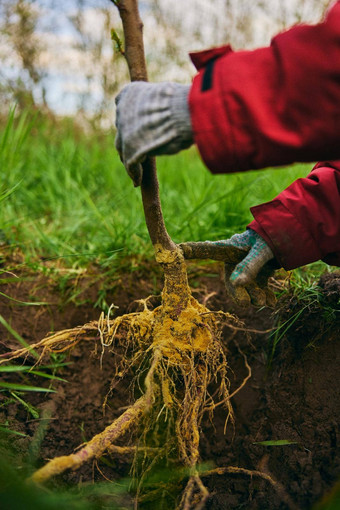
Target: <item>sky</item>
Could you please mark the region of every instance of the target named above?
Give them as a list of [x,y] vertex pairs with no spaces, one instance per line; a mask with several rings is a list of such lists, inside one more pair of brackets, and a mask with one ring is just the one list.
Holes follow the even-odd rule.
[[[299,5],[303,21],[316,22],[321,13],[311,8],[312,0],[267,0],[263,3],[269,8],[259,11],[256,7],[256,2],[246,0],[158,0],[161,7],[163,25],[150,8],[150,0],[139,1],[140,12],[144,23],[144,36],[148,66],[152,79],[161,80],[172,80],[189,83],[195,71],[187,56],[187,52],[229,42],[235,48],[251,48],[269,44],[271,37],[281,29],[277,21],[279,11],[283,9],[282,16],[286,16],[288,24],[293,23],[296,10]],[[117,28],[121,26],[117,9],[109,0],[83,0],[82,12],[84,21],[83,34],[86,40],[96,44],[104,36],[104,47],[100,60],[96,61],[76,47],[81,41],[70,20],[77,11],[77,0],[34,0],[39,16],[37,32],[42,48],[39,65],[45,74],[44,83],[47,101],[50,108],[60,114],[74,114],[81,103],[89,113],[95,111],[102,99],[102,86],[100,80],[100,65],[112,65],[113,44],[110,39],[110,29],[103,29],[105,18],[101,12],[102,8],[108,9],[111,14],[110,28]],[[18,63],[2,38],[0,44],[1,73],[9,75],[17,73]],[[251,14],[248,30],[239,31],[239,25],[247,14]],[[110,79],[116,80],[124,64],[116,60],[115,64],[117,72],[113,69]],[[176,51],[172,53],[172,46],[177,47]],[[113,96],[110,108],[114,108]]]
[[[76,2],[71,0],[62,0],[58,1],[50,0],[39,0],[40,7],[43,14],[41,18],[42,22],[39,27],[39,35],[43,43],[44,49],[41,56],[41,65],[47,75],[44,81],[47,92],[47,99],[49,106],[60,114],[74,114],[79,105],[82,94],[87,94],[87,107],[89,111],[93,111],[101,96],[101,88],[99,84],[94,82],[89,89],[86,77],[87,69],[89,64],[84,53],[74,48],[79,38],[69,18],[76,13]],[[109,1],[93,0],[87,0],[83,10],[88,31],[97,31],[102,24],[101,16],[97,10],[101,7],[108,7],[114,10],[114,6],[108,5]],[[111,51],[110,34],[107,33],[107,45]]]

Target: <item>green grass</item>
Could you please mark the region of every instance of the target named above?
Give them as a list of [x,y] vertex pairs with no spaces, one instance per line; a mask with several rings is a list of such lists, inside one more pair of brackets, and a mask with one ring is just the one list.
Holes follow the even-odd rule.
[[[19,403],[27,412],[27,416],[34,419],[40,419],[40,412],[28,401],[33,393],[54,393],[53,382],[57,381],[68,382],[57,375],[63,367],[70,363],[66,363],[54,361],[51,364],[40,365],[39,368],[28,365],[6,364],[0,366],[0,410],[5,407],[9,406],[13,403]],[[23,435],[11,427],[9,423],[4,423],[0,421],[0,432],[10,434],[14,434]],[[48,381],[48,387],[40,385],[47,379]],[[11,377],[12,381],[4,380],[5,376]],[[38,379],[39,386],[35,385]]]
[[[340,302],[330,304],[325,299],[318,284],[319,278],[327,269],[330,273],[334,268],[327,266],[324,262],[319,261],[304,267],[298,268],[290,272],[288,285],[277,295],[280,305],[276,310],[276,324],[274,330],[268,337],[269,343],[269,349],[267,363],[269,369],[271,367],[278,345],[285,337],[296,325],[299,320],[307,311],[315,313],[317,311],[320,323],[320,329],[322,324],[324,328],[323,333],[324,335],[327,328],[332,329],[338,318],[340,310]],[[294,302],[294,307],[290,312],[289,317],[284,320],[282,318],[282,311],[293,306],[287,304],[287,298],[290,302]],[[315,343],[314,337],[306,347],[313,347]],[[281,296],[284,300],[280,301]]]
[[[86,266],[90,261],[113,267],[128,255],[139,254],[146,257],[151,256],[152,252],[145,225],[139,189],[135,189],[125,172],[114,147],[113,133],[85,135],[71,120],[56,122],[43,115],[25,112],[17,116],[12,112],[0,128],[0,163],[1,171],[0,194],[0,214],[1,238],[25,252],[27,262],[42,256],[53,259],[61,259],[66,266]],[[289,168],[216,176],[211,175],[199,158],[195,148],[175,156],[159,158],[158,162],[161,196],[166,224],[170,234],[176,242],[225,238],[244,229],[251,218],[249,207],[271,199],[296,178],[307,174],[311,165],[298,165]]]

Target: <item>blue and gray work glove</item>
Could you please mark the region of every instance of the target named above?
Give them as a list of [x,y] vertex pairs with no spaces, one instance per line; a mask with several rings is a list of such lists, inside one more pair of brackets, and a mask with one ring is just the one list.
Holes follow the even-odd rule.
[[170,82],[156,83],[150,83],[139,81],[126,85],[116,98],[116,123],[117,133],[115,143],[123,163],[135,186],[140,186],[142,179],[142,169],[141,164],[146,156],[152,156],[166,154],[174,154],[193,145],[193,137],[188,102],[188,97],[190,86]]
[[275,267],[273,263],[274,255],[272,251],[263,238],[252,229],[248,229],[243,233],[233,235],[230,239],[212,242],[208,242],[221,246],[232,246],[238,248],[247,252],[241,262],[236,265],[225,263],[225,283],[228,294],[241,306],[246,306],[251,303],[257,306],[274,306],[276,300],[274,294],[268,287],[268,278],[273,275]]

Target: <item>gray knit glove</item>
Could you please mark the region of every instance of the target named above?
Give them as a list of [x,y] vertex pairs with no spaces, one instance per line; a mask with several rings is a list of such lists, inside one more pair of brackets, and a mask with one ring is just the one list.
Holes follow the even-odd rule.
[[247,229],[244,233],[233,235],[230,239],[212,242],[214,244],[222,246],[233,246],[245,251],[245,256],[240,263],[235,266],[231,264],[225,264],[225,281],[227,292],[239,305],[246,306],[251,303],[259,306],[267,305],[274,306],[275,302],[275,297],[272,291],[267,287],[268,279],[274,273],[274,266],[270,262],[274,257],[273,252],[261,236],[251,229]]
[[115,143],[123,163],[135,186],[140,186],[142,178],[142,170],[141,163],[147,155],[152,156],[164,154],[174,154],[189,147],[193,142],[192,130],[188,102],[188,97],[190,86],[170,82],[156,83],[150,83],[139,81],[126,85],[116,98],[116,123],[117,133]]

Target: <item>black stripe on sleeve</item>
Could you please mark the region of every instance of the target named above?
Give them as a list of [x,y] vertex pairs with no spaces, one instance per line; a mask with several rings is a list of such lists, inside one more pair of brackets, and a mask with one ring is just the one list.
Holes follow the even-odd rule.
[[201,91],[203,92],[207,91],[211,89],[213,84],[213,71],[216,60],[216,58],[212,58],[207,64],[204,71],[202,82]]

